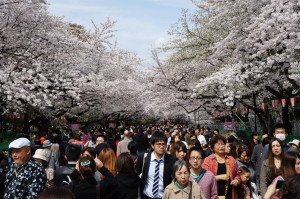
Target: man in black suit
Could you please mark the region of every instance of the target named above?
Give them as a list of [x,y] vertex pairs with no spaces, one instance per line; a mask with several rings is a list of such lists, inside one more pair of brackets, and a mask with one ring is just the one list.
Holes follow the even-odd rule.
[[141,178],[142,180],[141,193],[142,191],[141,198],[144,199],[157,199],[162,198],[163,192],[167,185],[169,185],[172,181],[171,172],[172,174],[172,169],[173,165],[177,159],[170,155],[165,153],[166,149],[167,138],[163,133],[159,132],[154,132],[151,137],[150,142],[152,150],[151,152],[144,156],[140,156],[136,167],[138,174],[142,174]]

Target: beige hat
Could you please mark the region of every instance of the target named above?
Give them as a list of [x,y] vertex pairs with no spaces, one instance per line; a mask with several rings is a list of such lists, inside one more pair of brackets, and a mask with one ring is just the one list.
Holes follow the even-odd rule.
[[43,149],[37,149],[35,152],[34,156],[32,157],[34,158],[41,159],[45,161],[47,161],[46,154],[45,150]]
[[299,145],[300,141],[296,139],[292,140],[294,141],[289,142],[289,144],[293,144],[299,147]]

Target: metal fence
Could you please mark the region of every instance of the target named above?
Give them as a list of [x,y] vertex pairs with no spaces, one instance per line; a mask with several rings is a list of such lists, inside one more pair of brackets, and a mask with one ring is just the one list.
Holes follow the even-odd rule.
[[[242,129],[248,131],[255,131],[255,124],[253,123],[234,123],[234,130],[236,131]],[[199,123],[199,124],[202,127],[208,127],[212,130],[214,129],[218,129],[222,132],[226,132],[227,131],[224,127],[224,124],[211,124]],[[296,121],[298,122],[292,122],[293,128],[292,135],[295,136],[300,136],[300,121]],[[262,131],[261,127],[259,123],[257,123],[257,131],[260,132]],[[198,124],[198,123],[194,123],[194,125],[198,125]]]

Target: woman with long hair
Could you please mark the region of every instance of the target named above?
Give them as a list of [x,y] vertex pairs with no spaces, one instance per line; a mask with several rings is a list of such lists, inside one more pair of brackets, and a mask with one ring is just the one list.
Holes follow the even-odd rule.
[[175,143],[183,140],[181,136],[178,134],[175,135],[175,136],[171,138],[171,141],[170,146],[168,152],[169,150],[170,154],[175,154],[175,148],[174,150],[175,144]]
[[134,168],[134,163],[129,153],[121,153],[118,157],[116,161],[116,167],[117,175],[115,176],[116,182],[117,180],[118,185],[115,192],[116,193],[114,198],[117,199],[128,199],[137,198],[138,196],[139,187],[141,184],[141,180],[137,174]]
[[287,151],[286,153],[285,151],[282,161],[282,174],[281,176],[285,179],[286,179],[291,176],[295,175],[297,173],[295,169],[295,166],[297,158],[298,153],[294,151]]
[[[278,179],[282,181],[287,180],[288,178],[297,174],[295,168],[295,167],[297,156],[298,153],[294,151],[287,151],[289,152],[285,152],[283,157],[282,160],[282,172],[281,176],[276,177],[273,181],[272,184],[274,184]],[[272,199],[280,199],[282,196],[282,190],[280,190],[278,191],[272,195],[271,196]],[[267,192],[270,192],[269,187],[270,187],[269,185]]]
[[184,160],[187,161],[187,150],[186,146],[183,142],[180,141],[176,142],[173,146],[171,151],[171,155],[175,156],[176,158],[180,160]]
[[[98,160],[99,159],[102,163],[103,161],[103,164],[115,177],[116,173],[116,167],[115,169],[116,161],[116,156],[114,151],[110,148],[104,148],[99,154]],[[105,177],[101,174],[100,173],[100,178],[102,179]]]
[[268,157],[267,159],[263,161],[261,168],[260,177],[260,186],[261,194],[263,197],[266,192],[268,187],[276,177],[282,175],[282,169],[283,149],[283,145],[282,141],[277,138],[273,138],[270,142],[269,146],[269,150]]

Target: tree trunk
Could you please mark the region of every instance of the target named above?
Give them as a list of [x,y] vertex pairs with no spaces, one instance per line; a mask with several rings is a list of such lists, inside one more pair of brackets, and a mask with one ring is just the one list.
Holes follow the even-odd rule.
[[31,126],[29,121],[29,117],[28,113],[24,113],[24,117],[23,121],[24,123],[23,124],[22,133],[27,133],[29,130]]
[[282,107],[282,116],[283,124],[286,130],[286,131],[290,136],[292,133],[292,124],[290,122],[289,114],[288,110],[288,106],[284,107]]

